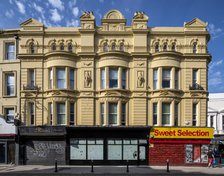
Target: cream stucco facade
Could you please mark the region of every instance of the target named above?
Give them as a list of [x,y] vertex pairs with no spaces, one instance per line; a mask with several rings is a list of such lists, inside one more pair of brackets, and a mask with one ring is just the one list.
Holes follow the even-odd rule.
[[[3,84],[0,88],[0,113],[5,114],[5,107],[14,107],[16,118],[20,118],[25,125],[49,125],[102,126],[114,125],[137,126],[206,126],[208,89],[207,84],[208,64],[211,58],[207,50],[207,44],[209,40],[209,34],[206,28],[207,24],[196,18],[180,27],[148,27],[148,16],[141,12],[135,13],[131,26],[126,26],[126,19],[118,10],[110,10],[101,21],[101,26],[95,26],[95,18],[92,12],[85,12],[80,18],[80,27],[47,27],[34,19],[30,19],[22,23],[19,29],[9,30],[3,30],[0,35],[0,80]],[[5,72],[13,72],[15,76],[15,94],[8,96],[4,95],[6,81],[4,76]],[[5,59],[5,42],[13,42],[15,46],[15,54],[17,59],[11,60]]]

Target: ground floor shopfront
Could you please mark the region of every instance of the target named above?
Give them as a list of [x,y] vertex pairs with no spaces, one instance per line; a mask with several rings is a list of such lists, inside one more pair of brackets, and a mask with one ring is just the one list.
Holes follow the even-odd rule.
[[150,134],[149,162],[149,165],[166,165],[168,160],[170,165],[196,166],[204,166],[208,164],[208,157],[207,155],[209,148],[211,140],[213,137],[213,128],[192,128],[180,127],[182,128],[174,127],[159,127],[157,128],[153,128]]
[[96,165],[123,165],[127,164],[142,165],[148,165],[149,139],[150,127],[67,127],[57,126],[55,127],[45,126],[39,127],[20,127],[19,131],[20,133],[20,164],[42,164],[53,165],[56,159],[59,164],[84,165],[90,165],[92,161]]

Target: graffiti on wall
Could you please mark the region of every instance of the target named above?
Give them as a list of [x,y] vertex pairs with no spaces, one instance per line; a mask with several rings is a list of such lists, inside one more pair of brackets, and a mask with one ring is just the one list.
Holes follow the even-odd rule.
[[43,142],[37,142],[39,143],[34,143],[34,145],[32,149],[30,148],[32,151],[33,149],[32,154],[37,157],[46,158],[50,153],[52,151],[57,154],[61,155],[64,154],[65,150],[65,147],[60,143]]

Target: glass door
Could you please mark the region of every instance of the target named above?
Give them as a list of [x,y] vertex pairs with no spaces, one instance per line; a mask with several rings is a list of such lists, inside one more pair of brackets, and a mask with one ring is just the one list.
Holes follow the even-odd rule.
[[1,142],[0,145],[0,164],[6,163],[6,155],[7,157],[6,153],[7,147],[6,148],[6,143],[5,142]]
[[139,165],[143,165],[147,164],[147,152],[146,147],[148,146],[144,145],[139,145],[138,148],[138,163]]

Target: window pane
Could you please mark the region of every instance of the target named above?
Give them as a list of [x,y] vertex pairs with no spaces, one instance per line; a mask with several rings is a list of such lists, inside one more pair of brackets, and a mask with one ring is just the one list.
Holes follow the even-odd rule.
[[110,69],[109,72],[109,87],[112,88],[117,88],[118,86],[118,69]]
[[33,125],[34,125],[35,121],[35,108],[34,103],[30,103],[30,124]]
[[70,125],[74,125],[74,103],[70,103]]
[[103,160],[103,156],[104,152],[103,153],[104,149],[103,151],[103,145],[98,145],[94,144],[96,145],[88,145],[88,156],[87,154],[88,158],[86,159],[91,160]]
[[14,60],[15,58],[15,47],[14,43],[10,43],[6,44],[6,59],[9,60]]
[[136,160],[138,159],[137,144],[135,145],[123,145],[123,159],[126,160]]
[[175,114],[174,125],[177,126],[178,126],[178,118],[179,114],[178,116],[179,112],[179,104],[177,103],[175,103]]
[[51,67],[49,70],[49,88],[52,89],[53,87],[53,69]]
[[57,74],[56,72],[57,76],[57,88],[61,89],[64,88],[65,88],[65,69],[63,68],[57,68]]
[[105,68],[101,69],[101,88],[104,89],[105,89],[106,85],[105,76],[105,69],[103,69]]
[[163,69],[162,76],[162,87],[165,88],[170,88],[170,69]]
[[86,145],[84,144],[85,145],[79,144],[71,144],[70,147],[70,159],[73,160],[86,160]]
[[170,103],[162,103],[162,125],[169,125],[170,123]]
[[193,76],[192,81],[193,87],[196,86],[197,80],[197,74],[198,70],[194,69],[193,72]]
[[12,96],[10,95],[14,95],[15,92],[14,88],[15,90],[15,78],[13,74],[9,74],[7,75],[6,76],[6,83],[7,87],[6,94]]
[[175,89],[179,89],[179,70],[177,68],[175,71]]
[[74,69],[70,69],[70,89],[74,90]]
[[108,145],[108,160],[122,160],[122,145]]
[[157,84],[158,80],[158,69],[153,69],[153,89],[157,89],[158,88]]
[[126,89],[126,69],[122,69],[122,89]]
[[193,112],[192,122],[192,126],[196,126],[197,120],[197,104],[194,103],[193,106],[193,108],[192,112],[193,110],[192,114]]
[[122,112],[121,121],[121,125],[125,125],[126,123],[126,103],[122,103]]
[[153,125],[156,125],[157,123],[157,103],[153,103]]
[[117,124],[117,103],[109,103],[109,124]]
[[57,123],[58,125],[65,124],[65,103],[57,103]]
[[185,145],[185,163],[192,163],[193,161],[193,145]]
[[104,125],[105,124],[104,119],[104,103],[102,103],[100,104],[101,118],[101,125]]
[[6,110],[5,108],[5,114],[7,123],[8,122],[14,122],[14,108],[7,108]]
[[53,123],[53,104],[51,103],[49,103],[49,109],[50,121],[50,125],[54,124]]

